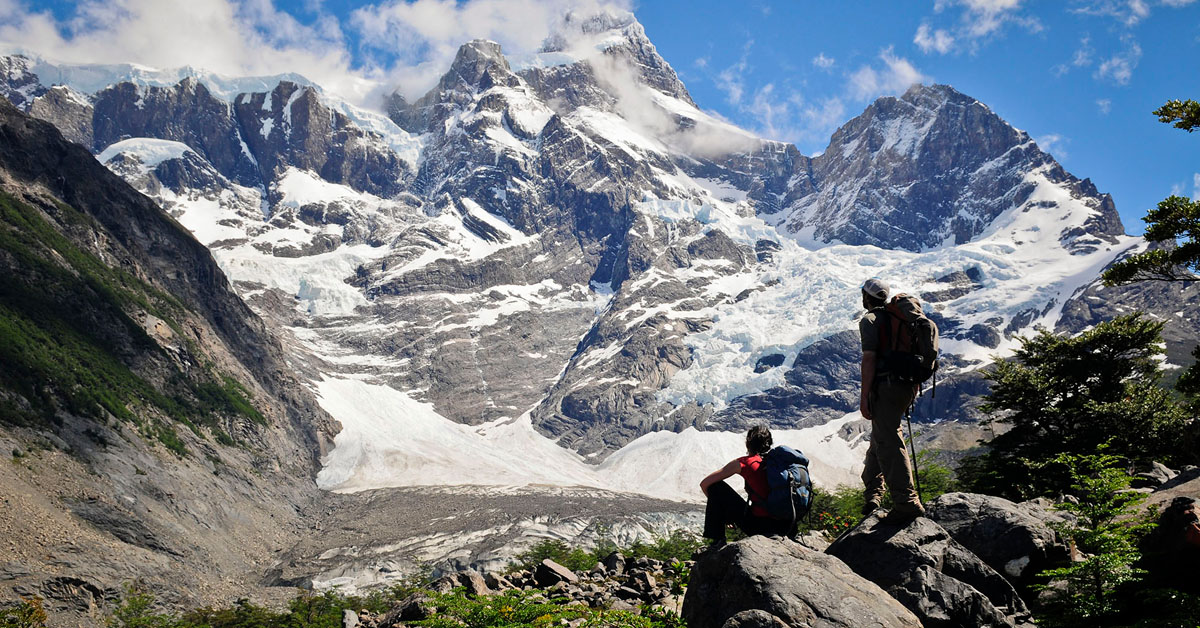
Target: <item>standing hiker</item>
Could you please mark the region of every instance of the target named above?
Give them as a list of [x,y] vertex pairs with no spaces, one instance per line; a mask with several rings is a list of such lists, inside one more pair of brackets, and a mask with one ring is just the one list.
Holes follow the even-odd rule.
[[902,437],[901,420],[905,412],[912,404],[918,392],[918,384],[902,381],[887,369],[887,358],[891,348],[881,343],[881,337],[889,332],[892,316],[886,310],[890,288],[887,283],[877,278],[870,278],[861,287],[863,307],[867,309],[859,324],[863,354],[861,366],[861,393],[860,410],[863,417],[871,421],[872,431],[862,476],[865,488],[863,514],[869,514],[879,507],[884,494],[885,482],[891,493],[894,505],[887,518],[892,522],[910,520],[926,514],[914,486],[911,463]]
[[[808,460],[796,450],[783,446],[772,452],[773,437],[766,425],[757,425],[750,428],[746,436],[746,448],[748,455],[736,458],[704,478],[699,486],[707,498],[703,536],[711,540],[713,546],[724,545],[726,538],[725,528],[729,525],[736,525],[748,535],[795,535],[798,519],[806,513],[811,500],[811,483],[807,474]],[[768,471],[772,464],[764,464],[764,457],[770,452],[769,458],[778,462],[775,466],[783,472],[799,473],[791,470],[803,466],[803,475],[795,475],[791,486],[798,488],[794,503],[787,482],[783,486],[783,492],[772,497]],[[742,475],[750,499],[749,504],[724,480],[735,475]],[[791,508],[790,517],[783,517],[781,508]],[[769,507],[781,511],[773,515]]]

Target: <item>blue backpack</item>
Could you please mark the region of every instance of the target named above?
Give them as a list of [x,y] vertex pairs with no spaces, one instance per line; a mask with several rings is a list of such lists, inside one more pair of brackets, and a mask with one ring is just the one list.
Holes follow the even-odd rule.
[[813,495],[812,481],[808,469],[809,460],[801,451],[780,444],[762,456],[761,467],[765,472],[769,489],[766,501],[764,505],[769,514],[776,519],[798,521],[808,513],[812,505]]

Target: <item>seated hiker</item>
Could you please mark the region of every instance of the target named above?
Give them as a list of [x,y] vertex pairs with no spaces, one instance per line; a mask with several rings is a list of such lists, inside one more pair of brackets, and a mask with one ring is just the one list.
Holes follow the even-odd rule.
[[[765,425],[757,425],[750,428],[746,436],[746,446],[748,455],[734,459],[720,469],[706,476],[700,483],[700,488],[707,497],[703,536],[718,546],[726,541],[725,528],[730,525],[735,525],[748,535],[781,535],[794,536],[796,531],[796,517],[785,519],[772,517],[766,508],[766,504],[769,488],[766,472],[762,465],[764,455],[772,449],[773,438],[769,430]],[[735,475],[742,475],[750,500],[749,505],[725,480]]]

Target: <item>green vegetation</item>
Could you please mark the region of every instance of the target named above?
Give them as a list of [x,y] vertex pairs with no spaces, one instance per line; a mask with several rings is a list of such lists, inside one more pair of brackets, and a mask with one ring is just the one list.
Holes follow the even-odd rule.
[[[181,457],[188,450],[167,418],[181,423],[203,437],[198,425],[206,426],[223,445],[234,442],[219,426],[218,415],[239,416],[261,424],[265,418],[250,402],[246,388],[228,376],[209,370],[187,377],[130,314],[143,311],[166,322],[180,337],[184,337],[175,319],[186,312],[181,302],[120,269],[112,268],[59,233],[37,208],[0,192],[0,251],[19,271],[0,275],[0,388],[15,394],[0,398],[0,420],[21,425],[57,426],[61,410],[107,422],[110,417],[134,424],[143,437],[158,441]],[[67,229],[94,230],[99,227],[87,216],[61,203],[45,210]],[[154,365],[176,372],[164,382],[156,385],[134,371]]]
[[998,361],[988,376],[993,385],[981,409],[991,415],[986,422],[1006,425],[1011,428],[988,442],[989,452],[965,460],[958,470],[960,482],[970,491],[1003,496],[1016,501],[1068,491],[1071,485],[1067,476],[1040,472],[1036,464],[1063,454],[1087,454],[1108,443],[1111,454],[1137,462],[1160,461],[1171,465],[1195,461],[1196,451],[1187,447],[1180,435],[1185,432],[1189,418],[1182,405],[1160,386],[1161,324],[1134,314],[1113,319],[1070,339],[1044,330],[1032,338],[1023,339],[1012,360]]
[[627,558],[635,558],[644,557],[671,563],[690,559],[695,552],[704,546],[704,541],[694,534],[683,530],[676,530],[666,537],[647,543],[639,541],[626,548],[619,548],[613,541],[605,539],[593,550],[574,548],[559,540],[549,539],[539,542],[526,551],[518,555],[513,567],[517,569],[532,569],[544,559],[549,559],[575,571],[587,571],[614,551],[619,551]]
[[4,608],[0,608],[0,628],[43,628],[46,624],[47,616],[42,606],[41,600],[36,598],[30,599],[23,598],[19,604]]
[[[416,590],[408,586],[399,586],[365,596],[345,596],[332,592],[303,595],[292,600],[286,611],[274,611],[255,605],[244,599],[222,609],[205,608],[186,612],[181,615],[154,612],[152,595],[128,587],[123,601],[109,621],[110,628],[341,628],[344,610],[367,611],[377,614],[385,612]],[[432,600],[435,613],[426,620],[405,622],[408,626],[435,628],[505,628],[562,626],[564,621],[583,620],[581,626],[593,628],[685,628],[682,619],[672,611],[645,608],[641,615],[626,611],[599,609],[567,604],[567,598],[547,598],[540,592],[515,590],[489,596],[470,597],[461,588],[450,593],[422,592]]]
[[[1175,282],[1200,280],[1200,200],[1190,200],[1181,196],[1172,195],[1161,202],[1142,219],[1148,224],[1143,237],[1149,242],[1162,245],[1132,256],[1112,265],[1102,276],[1106,285],[1122,285],[1146,280]],[[1193,100],[1171,100],[1152,113],[1163,122],[1190,133],[1200,126],[1200,103]],[[1176,384],[1176,389],[1190,398],[1192,411],[1200,414],[1200,357],[1200,345],[1191,354],[1198,362],[1183,372]]]
[[1190,99],[1185,101],[1173,100],[1169,101],[1152,113],[1157,116],[1161,122],[1171,124],[1175,127],[1191,132],[1200,125],[1200,103]]
[[1072,494],[1079,500],[1063,502],[1057,508],[1075,515],[1075,522],[1054,526],[1084,555],[1084,559],[1059,568],[1045,571],[1038,575],[1066,583],[1066,589],[1041,611],[1038,625],[1067,628],[1115,625],[1115,618],[1128,606],[1128,590],[1141,581],[1146,572],[1134,566],[1140,557],[1138,542],[1154,525],[1149,519],[1153,513],[1137,515],[1137,507],[1145,498],[1144,494],[1128,491],[1131,479],[1116,456],[1102,453],[1090,455],[1061,454],[1038,467],[1045,473],[1062,473],[1070,479]]

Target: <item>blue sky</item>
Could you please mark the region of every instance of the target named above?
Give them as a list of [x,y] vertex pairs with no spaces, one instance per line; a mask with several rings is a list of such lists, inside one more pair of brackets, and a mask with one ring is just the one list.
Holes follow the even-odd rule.
[[[934,0],[930,1],[692,0],[616,0],[608,3],[633,10],[660,52],[678,72],[698,104],[764,136],[795,142],[806,155],[822,151],[831,132],[880,95],[899,93],[912,81],[947,83],[985,103],[1011,123],[1028,132],[1074,175],[1091,178],[1101,190],[1112,193],[1128,231],[1140,234],[1144,212],[1171,192],[1200,197],[1200,137],[1161,124],[1149,113],[1170,98],[1200,98],[1200,0]],[[600,0],[163,0],[0,0],[0,43],[70,62],[136,62],[161,68],[189,64],[228,74],[298,72],[354,100],[371,105],[384,85],[419,94],[443,72],[458,45],[476,36],[499,40],[513,54],[535,50],[555,19],[568,9],[598,5]]]

